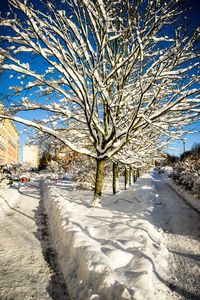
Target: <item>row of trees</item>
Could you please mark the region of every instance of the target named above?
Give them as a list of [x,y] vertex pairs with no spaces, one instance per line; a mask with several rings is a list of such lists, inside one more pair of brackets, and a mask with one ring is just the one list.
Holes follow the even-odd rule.
[[[156,0],[112,0],[70,0],[58,2],[56,8],[56,1],[41,1],[37,8],[33,2],[25,0],[8,0],[11,6],[10,11],[6,18],[1,18],[0,26],[3,28],[1,36],[0,58],[2,62],[2,70],[9,70],[12,81],[15,75],[20,83],[11,87],[15,94],[20,96],[19,101],[13,102],[5,115],[0,115],[1,118],[8,118],[35,128],[39,131],[52,136],[75,151],[90,156],[96,160],[96,175],[94,197],[94,204],[99,202],[101,198],[104,165],[106,160],[120,161],[133,166],[143,166],[153,157],[159,156],[160,150],[174,139],[178,139],[187,131],[182,129],[199,119],[199,63],[199,54],[198,41],[200,32],[198,27],[188,34],[184,25],[184,16],[188,14],[179,0],[160,1]],[[19,111],[45,110],[49,115],[43,120],[30,121],[15,116]]]

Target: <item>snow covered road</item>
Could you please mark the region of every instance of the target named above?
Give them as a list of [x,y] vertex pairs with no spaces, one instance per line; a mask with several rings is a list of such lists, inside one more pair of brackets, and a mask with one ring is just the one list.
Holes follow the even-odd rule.
[[[123,181],[121,181],[121,191],[118,195],[104,194],[102,208],[91,208],[90,203],[92,196],[92,192],[74,190],[72,182],[68,181],[49,182],[49,190],[42,188],[42,193],[53,219],[52,227],[54,231],[53,238],[56,245],[61,265],[67,278],[66,280],[72,299],[106,299],[168,300],[187,299],[195,300],[200,299],[200,215],[175,193],[167,183],[165,176],[154,172],[143,176],[127,190],[123,190]],[[18,189],[13,187],[5,192],[0,191],[0,266],[0,300],[12,299],[17,300],[42,299],[65,300],[69,299],[57,266],[55,262],[55,253],[50,243],[47,227],[47,218],[40,195],[39,178],[22,186]]]
[[[163,233],[169,253],[168,262],[168,275],[164,278],[171,289],[175,291],[175,295],[180,299],[200,299],[200,214],[196,211],[179,196],[168,184],[164,174],[160,175],[154,172],[152,175],[152,184],[154,187],[154,196],[155,208],[152,215],[152,221],[158,228],[162,228],[165,232]],[[196,201],[200,201],[197,198]]]
[[40,199],[40,192],[39,179],[23,185],[22,183],[18,190],[18,186],[4,190],[0,190],[0,254],[0,300],[27,300],[31,299],[38,300],[46,300],[55,299],[53,300],[69,299],[66,293],[66,289],[58,271],[55,262],[54,252],[50,245],[46,223],[46,219]]

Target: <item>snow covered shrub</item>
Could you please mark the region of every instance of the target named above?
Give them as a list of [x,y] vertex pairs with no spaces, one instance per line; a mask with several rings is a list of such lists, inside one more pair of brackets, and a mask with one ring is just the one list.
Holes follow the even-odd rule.
[[178,180],[178,183],[182,184],[186,189],[191,190],[192,190],[194,182],[194,174],[192,173],[188,173],[184,174],[180,174],[182,175],[178,178],[177,182]]
[[12,173],[14,175],[19,176],[26,172],[30,169],[30,166],[26,165],[28,164],[22,163],[11,163],[9,167],[9,169]]
[[165,173],[167,177],[171,177],[172,171],[173,173],[173,168],[170,166],[166,166],[162,169],[164,169],[164,173]]
[[177,183],[182,185],[187,189],[198,195],[200,195],[200,150],[199,152],[200,147],[199,146],[190,151],[187,151],[185,154],[180,157],[180,161],[175,164],[171,173],[169,177],[173,178]]
[[47,174],[47,177],[52,180],[55,179],[57,179],[59,177],[64,177],[66,172],[63,168],[64,167],[60,166],[58,162],[54,160],[50,160],[52,161],[49,161],[45,170]]
[[49,163],[48,161],[47,167],[48,168],[46,168],[49,173],[58,173],[59,171],[59,166],[58,162],[57,162],[53,160],[52,159]]
[[196,178],[196,180],[194,182],[192,192],[193,190],[194,194],[200,196],[200,175],[199,173],[198,178]]
[[74,161],[70,164],[69,169],[72,180],[76,182],[78,188],[85,189],[94,189],[95,181],[96,167],[96,163],[94,159],[89,157],[83,156],[80,160]]
[[30,168],[27,164],[21,163],[12,163],[8,166],[5,164],[0,166],[0,181],[4,180],[10,181],[10,180],[14,181],[18,181],[25,177],[27,178],[31,175],[28,172],[28,171]]
[[[77,188],[84,189],[89,189],[94,190],[96,175],[96,163],[95,159],[83,155],[81,159],[76,161],[76,160],[71,163],[69,167],[69,172],[73,181],[75,181],[77,185]],[[104,185],[108,180],[110,179],[108,179],[111,173],[111,169],[110,164],[108,161],[105,165],[104,172]]]
[[169,173],[169,177],[173,178],[174,180],[178,180],[180,177],[183,170],[183,166],[182,166],[181,162],[179,162],[175,164],[173,170]]
[[0,184],[3,183],[3,182],[6,178],[4,172],[3,171],[3,167],[5,166],[1,165],[0,166]]

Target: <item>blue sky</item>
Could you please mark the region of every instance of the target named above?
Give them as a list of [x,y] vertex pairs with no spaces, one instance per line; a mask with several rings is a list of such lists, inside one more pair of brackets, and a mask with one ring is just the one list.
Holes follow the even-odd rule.
[[[191,15],[190,26],[193,26],[197,24],[200,24],[200,1],[196,0],[184,0],[186,4],[190,5],[192,6]],[[5,72],[1,75],[0,80],[0,94],[6,93],[8,89],[11,82],[13,86],[17,83],[13,80],[9,79],[9,72]],[[200,132],[191,135],[187,135],[186,138],[185,147],[186,151],[191,149],[192,146],[196,143],[200,143]],[[27,141],[27,133],[22,133],[25,127],[21,124],[17,123],[15,124],[17,129],[20,133],[20,147],[19,153],[20,161],[22,157],[22,147]],[[45,118],[46,114],[47,113],[43,113],[40,111],[33,111],[31,112],[21,113],[17,115],[20,116],[30,120],[34,118]],[[183,151],[183,143],[181,140],[179,141],[173,145],[170,146],[174,148],[174,150],[170,150],[168,149],[165,151],[171,154],[179,156]],[[8,1],[4,0],[1,0],[1,5],[0,9],[4,15],[8,8]],[[194,125],[194,130],[199,131],[200,129],[200,123],[196,123],[198,124]]]
[[[185,151],[186,151],[190,150],[192,146],[196,143],[200,143],[200,132],[196,132],[198,133],[188,134],[183,138],[186,138],[185,145]],[[172,155],[179,156],[183,153],[183,141],[181,140],[176,141],[178,142],[174,142],[174,144],[170,145],[171,148],[175,148],[173,149],[166,149],[166,152]],[[200,129],[200,124],[199,122],[195,124],[194,123],[194,128],[199,131]]]
[[[8,71],[6,71],[1,75],[0,80],[0,94],[6,94],[10,85],[14,86],[17,85],[17,80],[12,78],[12,79],[9,78],[10,74],[10,72]],[[28,136],[27,131],[24,131],[25,127],[24,125],[16,122],[14,122],[17,129],[20,134],[19,147],[19,156],[20,162],[22,159],[22,151],[23,145],[25,145],[28,141]],[[42,119],[46,117],[47,115],[47,113],[43,111],[39,110],[35,111],[23,112],[21,112],[17,114],[17,116],[28,120],[38,119]],[[8,98],[12,101],[17,101],[19,97],[15,96],[12,96]],[[7,100],[5,100],[2,102],[6,105]]]
[[[184,0],[185,4],[191,7],[191,12],[189,22],[191,27],[198,25],[200,25],[200,0]],[[188,134],[185,136],[186,140],[185,145],[185,149],[186,151],[190,150],[192,146],[196,143],[200,143],[200,122],[199,122],[195,124],[191,127],[195,130],[193,131],[199,131],[196,133],[192,134]],[[183,144],[182,140],[180,140],[170,147],[177,149],[178,150],[174,150],[166,149],[166,152],[170,154],[178,156],[182,154],[183,152]]]

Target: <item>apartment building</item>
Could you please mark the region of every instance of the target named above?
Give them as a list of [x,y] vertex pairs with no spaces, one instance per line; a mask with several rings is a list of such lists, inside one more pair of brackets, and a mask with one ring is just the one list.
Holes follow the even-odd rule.
[[65,148],[57,149],[56,150],[56,161],[62,164],[63,167],[66,168],[74,161],[78,161],[80,160],[82,155],[73,151],[68,147],[66,146]]
[[24,147],[23,145],[23,150],[22,159],[23,163],[25,163],[32,168],[37,168],[39,167],[40,159],[40,155],[39,146],[37,145],[25,145]]
[[[6,120],[0,120],[0,164],[5,164],[9,165],[14,162],[18,162],[19,156],[19,134],[12,120],[4,119]],[[0,111],[4,113],[5,109],[2,103],[0,101]]]

